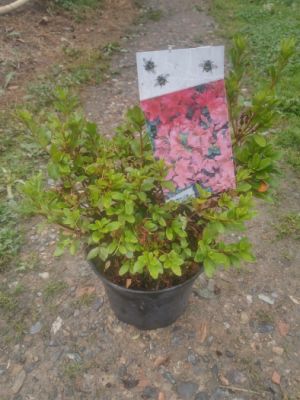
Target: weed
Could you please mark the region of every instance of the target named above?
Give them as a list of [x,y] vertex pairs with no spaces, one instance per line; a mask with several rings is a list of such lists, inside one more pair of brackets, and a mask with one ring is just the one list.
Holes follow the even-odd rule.
[[103,4],[103,0],[54,0],[54,3],[59,7],[66,9],[66,10],[75,12],[82,11],[85,9],[94,8],[101,6]]
[[37,254],[30,254],[26,259],[22,260],[21,260],[17,263],[16,270],[18,272],[27,273],[25,272],[31,271],[37,268],[38,264],[38,258]]
[[94,301],[96,297],[95,293],[90,293],[92,294],[85,293],[87,294],[83,294],[77,301],[78,306],[85,306],[90,307]]
[[300,213],[295,213],[291,212],[281,217],[280,220],[279,224],[276,225],[277,235],[277,237],[281,239],[287,237],[292,237],[296,239],[300,239]]
[[154,9],[151,7],[143,9],[141,14],[138,18],[137,21],[137,23],[145,23],[148,21],[156,22],[160,21],[163,15],[163,14],[162,10],[158,9]]
[[68,286],[65,282],[61,281],[53,281],[48,283],[44,290],[44,297],[47,301],[48,300],[52,299],[62,293]]
[[264,323],[274,323],[274,317],[269,313],[263,310],[257,310],[256,313],[256,317],[259,322]]
[[18,229],[15,219],[15,213],[12,208],[11,204],[7,202],[0,202],[0,272],[8,268],[8,266],[12,258],[16,256],[20,247],[21,239],[21,235]]
[[16,309],[17,303],[13,296],[5,292],[0,290],[0,309],[1,309],[6,312],[10,312]]
[[104,55],[110,56],[116,52],[119,52],[121,49],[120,44],[117,42],[109,42],[103,47],[102,51]]
[[66,364],[63,371],[64,376],[69,379],[74,379],[83,371],[83,367],[82,363],[78,362],[70,362]]

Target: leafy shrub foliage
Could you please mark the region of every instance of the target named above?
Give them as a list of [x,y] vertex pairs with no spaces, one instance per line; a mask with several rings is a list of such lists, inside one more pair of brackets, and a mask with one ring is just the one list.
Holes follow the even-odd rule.
[[164,202],[163,189],[172,187],[166,180],[167,168],[163,161],[154,160],[150,142],[145,132],[143,112],[137,107],[129,108],[124,122],[110,139],[98,134],[96,125],[88,121],[75,110],[76,101],[62,88],[57,91],[56,112],[48,116],[43,123],[24,110],[20,115],[39,143],[49,155],[48,172],[48,182],[42,173],[26,182],[22,187],[24,210],[29,213],[44,215],[50,222],[61,224],[63,234],[55,255],[59,255],[68,247],[73,255],[83,240],[88,250],[88,259],[101,259],[107,270],[112,269],[122,276],[137,276],[142,280],[152,281],[155,288],[157,278],[188,276],[189,271],[194,271],[196,264],[203,263],[206,275],[211,276],[219,266],[229,267],[237,265],[242,261],[253,262],[250,243],[247,238],[235,236],[228,240],[230,230],[245,230],[245,222],[253,217],[252,204],[252,195],[266,197],[269,192],[273,177],[277,173],[276,160],[278,156],[265,134],[274,120],[276,100],[274,89],[282,71],[293,52],[294,41],[283,42],[276,69],[269,69],[270,85],[246,100],[240,96],[246,61],[246,42],[240,37],[236,37],[232,51],[232,61],[233,69],[228,78],[227,83],[238,186],[237,190],[213,196],[199,188],[200,197],[180,203],[172,201]]

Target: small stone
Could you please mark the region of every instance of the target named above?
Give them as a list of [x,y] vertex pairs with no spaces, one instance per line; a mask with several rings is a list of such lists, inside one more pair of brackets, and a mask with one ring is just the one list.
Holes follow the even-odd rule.
[[16,394],[19,392],[23,385],[26,378],[26,372],[22,369],[18,374],[16,379],[12,387],[12,391],[15,395]]
[[194,400],[209,400],[209,396],[207,392],[205,392],[201,391],[203,392],[198,392],[196,395]]
[[275,301],[274,298],[270,298],[270,297],[263,294],[259,294],[258,297],[261,300],[271,305],[273,305]]
[[229,385],[229,381],[223,374],[219,374],[219,379],[222,385],[227,386]]
[[270,324],[272,323],[261,321],[263,322],[257,321],[253,321],[253,320],[249,322],[251,327],[255,332],[262,333],[270,333],[274,331],[274,325]]
[[33,335],[39,333],[41,330],[43,325],[42,324],[39,320],[38,322],[31,326],[30,330],[30,334]]
[[93,304],[92,306],[93,310],[98,311],[99,311],[99,309],[103,306],[104,302],[102,298],[97,298]]
[[80,312],[77,308],[74,312],[73,316],[76,318],[77,317],[80,315]]
[[286,336],[289,332],[289,324],[286,323],[282,321],[278,321],[277,326],[278,331],[281,337],[282,336]]
[[225,390],[218,388],[213,393],[210,399],[211,400],[226,400],[230,398],[229,392],[226,390]]
[[137,386],[139,382],[139,380],[134,378],[135,377],[129,376],[125,379],[122,379],[122,382],[125,388],[127,389],[131,389]]
[[48,272],[41,272],[43,273],[39,273],[38,276],[43,279],[45,280],[49,278],[49,276],[50,276]]
[[81,356],[77,353],[67,353],[66,355],[69,359],[78,363],[81,362]]
[[158,394],[158,391],[156,387],[150,386],[146,386],[143,391],[141,397],[144,399],[156,399]]
[[193,288],[193,293],[197,296],[201,298],[208,299],[212,299],[216,297],[214,292],[211,291],[206,288],[201,289],[195,288],[194,290]]
[[194,397],[198,389],[198,384],[195,383],[190,381],[186,381],[188,382],[180,382],[177,386],[176,390],[178,395],[183,399],[185,400],[194,399]]
[[272,382],[278,385],[280,385],[281,378],[280,374],[276,371],[274,371],[272,375]]
[[167,364],[170,358],[168,357],[170,356],[158,356],[154,361],[154,366],[157,368],[161,366],[162,365]]
[[272,349],[272,352],[280,356],[284,353],[284,349],[280,347],[276,346],[275,345]]
[[241,372],[236,370],[231,370],[227,375],[228,378],[231,383],[236,384],[242,384],[246,382],[247,380],[246,376]]
[[247,302],[249,305],[253,303],[253,297],[250,295],[246,295],[246,298]]
[[176,380],[172,374],[168,371],[164,371],[162,374],[163,377],[172,384],[174,385],[176,384]]
[[199,362],[199,355],[197,353],[190,351],[189,352],[187,358],[187,360],[190,364],[195,365]]
[[63,322],[62,318],[59,316],[58,316],[52,325],[51,329],[51,333],[55,334],[54,335],[61,329]]
[[159,392],[158,396],[158,400],[166,400],[165,396],[163,392]]
[[225,355],[229,358],[234,358],[235,354],[229,350],[225,350]]
[[247,324],[249,321],[249,317],[247,313],[245,312],[241,312],[240,320],[242,324]]

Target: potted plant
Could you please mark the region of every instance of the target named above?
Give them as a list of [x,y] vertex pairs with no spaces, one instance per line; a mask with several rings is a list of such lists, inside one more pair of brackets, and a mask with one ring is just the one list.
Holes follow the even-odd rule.
[[274,120],[276,101],[274,88],[296,44],[291,40],[285,40],[281,47],[276,65],[268,70],[272,82],[252,96],[251,102],[240,98],[241,83],[246,63],[246,42],[240,37],[236,37],[231,53],[233,69],[227,80],[227,89],[231,120],[236,169],[237,189],[229,192],[213,195],[199,188],[200,197],[189,199],[181,203],[173,201],[165,202],[163,190],[171,185],[166,179],[167,169],[165,163],[154,159],[149,138],[145,132],[145,123],[143,114],[137,106],[128,110],[125,121],[111,138],[99,135],[95,124],[88,121],[76,111],[76,101],[64,90],[58,89],[54,112],[48,115],[45,121],[38,121],[25,110],[20,115],[38,142],[49,155],[47,173],[41,173],[28,180],[21,188],[23,199],[23,209],[28,213],[44,216],[49,222],[58,224],[63,230],[55,255],[60,256],[67,247],[73,255],[83,245],[92,266],[102,279],[112,307],[118,318],[143,329],[151,329],[165,326],[173,322],[185,309],[192,286],[202,267],[209,278],[219,268],[239,265],[241,261],[250,262],[254,260],[248,239],[226,240],[227,231],[245,229],[245,222],[254,216],[252,196],[268,197],[273,177],[277,172],[275,161],[278,155],[264,133]]

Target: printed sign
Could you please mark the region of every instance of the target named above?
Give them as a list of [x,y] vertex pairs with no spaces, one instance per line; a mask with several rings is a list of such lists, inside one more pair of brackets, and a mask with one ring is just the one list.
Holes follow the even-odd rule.
[[197,184],[207,191],[214,193],[219,193],[235,187],[235,178],[232,154],[224,80],[224,46],[209,46],[197,48],[144,52],[137,53],[137,62],[141,107],[145,114],[147,125],[147,130],[152,142],[155,158],[164,159],[169,168],[167,179],[172,181],[176,189],[175,192],[165,192],[166,199],[182,201],[188,197],[197,196]]

